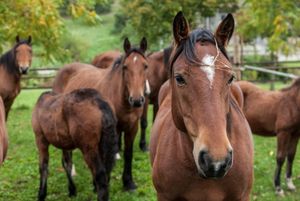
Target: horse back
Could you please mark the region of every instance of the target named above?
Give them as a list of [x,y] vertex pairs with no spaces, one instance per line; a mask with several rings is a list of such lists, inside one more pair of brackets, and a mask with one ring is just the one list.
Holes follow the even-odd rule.
[[1,97],[0,98],[0,165],[2,164],[6,156],[7,151],[8,147],[8,138],[6,126],[5,119],[5,111],[4,104]]
[[113,64],[115,60],[121,56],[121,53],[118,51],[109,51],[105,52],[96,56],[91,63],[95,66],[99,68],[107,68]]
[[59,70],[54,79],[52,87],[53,91],[57,93],[61,93],[64,92],[65,88],[72,77],[73,77],[86,68],[90,68],[94,66],[92,66],[87,64],[77,63],[72,63],[64,66]]

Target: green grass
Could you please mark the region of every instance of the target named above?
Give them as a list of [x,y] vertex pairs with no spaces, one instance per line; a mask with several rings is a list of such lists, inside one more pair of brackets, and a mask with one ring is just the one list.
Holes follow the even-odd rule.
[[[19,201],[36,200],[39,182],[38,163],[38,155],[33,132],[31,126],[31,116],[32,108],[42,90],[23,90],[14,103],[14,104],[8,120],[9,142],[9,149],[7,159],[4,164],[0,168],[0,201]],[[278,198],[274,195],[273,178],[275,167],[276,139],[254,136],[255,150],[255,163],[254,167],[255,175],[255,180],[252,193],[252,200],[263,201],[271,201],[275,200],[284,201],[300,201],[300,179],[298,178],[300,174],[300,154],[297,155],[294,164],[294,171],[293,178],[298,191],[294,192],[286,192],[285,198]],[[78,192],[77,197],[72,199],[68,198],[67,185],[67,180],[61,164],[61,151],[52,147],[50,148],[50,158],[48,184],[48,193],[47,200],[68,200],[77,201],[96,200],[96,195],[92,192],[91,176],[90,172],[84,162],[81,154],[78,150],[74,152],[73,162],[76,166],[77,176],[74,178]],[[112,174],[110,196],[111,194],[111,201],[152,201],[156,200],[155,191],[152,184],[151,177],[151,171],[148,153],[142,153],[138,147],[138,141],[139,135],[137,135],[134,148],[133,173],[136,182],[139,188],[134,192],[124,192],[122,188],[121,175],[122,175],[123,159],[117,162]],[[283,189],[286,190],[284,179],[285,166],[283,169],[282,180]],[[148,137],[151,125],[149,125],[147,133]],[[149,119],[151,119],[152,112],[149,112]],[[298,153],[300,151],[298,146]]]

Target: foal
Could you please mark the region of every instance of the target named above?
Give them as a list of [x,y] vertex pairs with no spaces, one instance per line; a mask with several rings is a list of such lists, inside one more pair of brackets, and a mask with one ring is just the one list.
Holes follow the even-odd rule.
[[5,110],[3,102],[1,96],[0,99],[0,165],[2,164],[6,156],[8,145],[8,137],[6,128],[5,115]]
[[276,194],[280,195],[284,195],[284,191],[281,189],[280,180],[281,170],[286,158],[287,160],[286,176],[287,188],[293,192],[296,188],[292,180],[292,166],[296,151],[300,135],[300,91],[300,79],[298,77],[290,87],[277,91],[265,91],[259,88],[250,82],[242,81],[238,82],[243,92],[244,98],[244,107],[243,109],[246,117],[250,125],[252,132],[258,135],[267,136],[277,136],[277,153],[276,158],[277,162],[277,166],[275,171],[274,182]]
[[79,89],[67,94],[60,94],[58,95],[53,92],[46,92],[41,95],[34,109],[32,116],[32,126],[35,134],[39,155],[40,184],[38,200],[45,200],[47,189],[48,164],[49,158],[48,147],[51,144],[58,148],[63,150],[62,163],[67,175],[69,186],[69,196],[76,196],[76,189],[71,175],[72,163],[71,149],[79,148],[83,154],[85,160],[92,173],[94,183],[98,196],[98,201],[107,201],[109,197],[109,183],[110,175],[114,162],[114,156],[117,150],[117,144],[116,121],[110,106],[101,98],[96,90],[92,89]]
[[18,36],[16,38],[16,43],[14,47],[3,55],[1,56],[0,61],[0,96],[2,97],[5,107],[6,120],[8,118],[8,114],[11,107],[16,97],[20,92],[20,86],[21,74],[27,74],[28,69],[31,65],[32,58],[31,37],[30,35],[27,40],[20,40]]
[[157,194],[158,201],[177,201],[181,200],[196,201],[249,201],[253,177],[253,145],[249,126],[239,106],[238,102],[232,94],[231,85],[233,78],[233,71],[228,59],[225,48],[234,30],[234,19],[230,13],[219,25],[215,34],[203,29],[198,29],[189,33],[188,24],[180,11],[176,16],[173,23],[174,47],[170,62],[170,80],[162,86],[159,96],[159,109],[151,132],[150,153],[152,168],[152,178]]

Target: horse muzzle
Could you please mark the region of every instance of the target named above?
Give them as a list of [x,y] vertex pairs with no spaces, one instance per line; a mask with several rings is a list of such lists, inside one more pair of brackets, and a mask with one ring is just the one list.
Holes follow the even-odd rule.
[[19,67],[19,70],[21,74],[27,74],[28,72],[29,67]]
[[145,101],[145,97],[143,96],[139,97],[141,98],[135,99],[134,99],[131,95],[128,99],[130,106],[135,107],[140,107],[144,105]]
[[233,153],[231,149],[229,152],[228,150],[227,156],[222,160],[213,160],[212,158],[207,151],[200,151],[198,162],[201,169],[200,173],[203,177],[208,179],[209,178],[218,179],[224,177],[227,173],[231,167],[233,162]]

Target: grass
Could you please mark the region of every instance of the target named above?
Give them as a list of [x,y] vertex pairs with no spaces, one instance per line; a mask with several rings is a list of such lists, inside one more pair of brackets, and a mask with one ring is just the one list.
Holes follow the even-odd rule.
[[[38,163],[38,154],[35,144],[34,135],[31,126],[31,116],[32,108],[42,90],[23,90],[16,100],[14,104],[8,120],[9,142],[9,149],[7,159],[4,164],[0,168],[0,201],[19,201],[36,200],[39,182]],[[85,201],[90,200],[96,200],[96,195],[92,192],[91,175],[79,151],[74,152],[73,162],[76,166],[77,176],[74,177],[78,193],[77,197],[70,199],[67,192],[67,180],[61,164],[61,152],[57,149],[50,147],[50,158],[48,184],[48,193],[47,200]],[[284,201],[300,201],[300,191],[292,192],[286,192],[285,198],[278,198],[274,195],[273,178],[275,167],[276,139],[254,136],[255,152],[255,163],[254,167],[255,175],[255,181],[253,186],[252,197],[252,201],[271,201],[275,200]],[[133,170],[133,174],[136,182],[139,188],[134,192],[124,192],[122,188],[121,177],[122,174],[123,160],[117,162],[112,174],[110,196],[111,194],[111,201],[152,201],[156,200],[155,191],[152,184],[151,177],[151,170],[148,153],[142,153],[138,147],[138,139],[139,135],[137,135],[134,149]],[[296,187],[300,188],[300,179],[298,178],[300,174],[300,155],[297,154],[294,164],[294,172],[293,176]],[[283,189],[286,190],[284,179],[284,167],[282,177],[282,181]],[[147,131],[148,139],[151,122]],[[149,111],[149,120],[153,114]],[[298,153],[300,151],[298,146]]]

